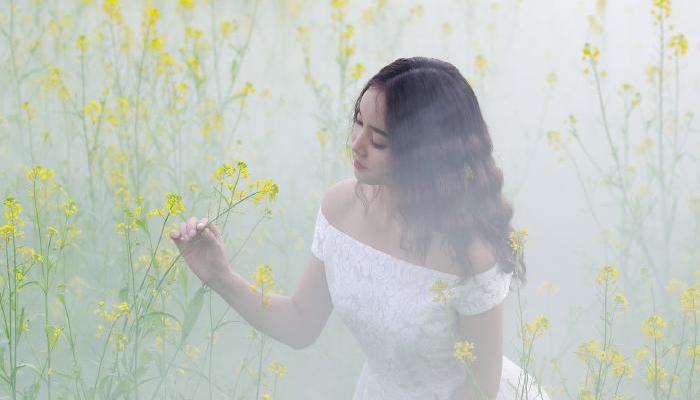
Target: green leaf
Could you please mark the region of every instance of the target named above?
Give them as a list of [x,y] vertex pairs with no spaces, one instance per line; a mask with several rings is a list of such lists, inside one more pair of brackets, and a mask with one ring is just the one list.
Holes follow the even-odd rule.
[[181,332],[181,342],[184,342],[196,322],[200,312],[203,306],[203,301],[204,295],[207,290],[206,286],[202,285],[197,291],[192,298],[188,303],[186,307],[184,319]]
[[149,233],[144,219],[135,219],[134,221],[138,227],[140,227],[144,232]]

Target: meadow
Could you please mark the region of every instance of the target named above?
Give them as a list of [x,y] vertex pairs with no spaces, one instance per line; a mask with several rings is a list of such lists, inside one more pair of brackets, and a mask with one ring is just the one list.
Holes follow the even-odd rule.
[[[363,357],[358,345],[334,316],[315,345],[298,352],[256,331],[189,271],[167,234],[192,215],[216,221],[226,239],[233,270],[248,278],[264,304],[269,293],[291,293],[310,254],[314,216],[326,187],[353,173],[348,139],[352,104],[363,83],[384,65],[399,57],[422,55],[446,59],[460,68],[479,98],[505,178],[505,193],[515,206],[513,250],[525,256],[529,283],[514,288],[507,300],[504,352],[540,381],[551,399],[700,399],[700,186],[698,113],[700,104],[700,8],[695,0],[549,1],[248,0],[240,1],[7,0],[0,7],[0,202],[0,397],[15,399],[293,399],[350,398]],[[468,348],[455,346],[455,357],[467,361]]]

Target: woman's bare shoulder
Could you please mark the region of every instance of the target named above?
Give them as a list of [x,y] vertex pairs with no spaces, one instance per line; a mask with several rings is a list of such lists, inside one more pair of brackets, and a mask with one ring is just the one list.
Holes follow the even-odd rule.
[[351,177],[342,179],[334,183],[327,188],[322,201],[321,210],[327,221],[332,224],[336,221],[353,206],[356,199],[355,192],[355,185],[357,181],[355,178]]

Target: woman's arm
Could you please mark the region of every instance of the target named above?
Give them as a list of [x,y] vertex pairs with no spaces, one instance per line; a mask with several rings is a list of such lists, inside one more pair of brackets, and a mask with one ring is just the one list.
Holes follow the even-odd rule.
[[291,297],[272,293],[265,295],[269,297],[269,303],[263,306],[260,289],[253,292],[249,289],[250,283],[234,271],[213,282],[210,286],[214,290],[251,325],[267,335],[296,349],[301,349],[314,343],[325,325],[332,309],[332,305],[326,284],[324,266],[321,262],[312,255],[303,273],[300,283]]
[[[191,218],[186,222],[181,224],[179,232],[171,232],[171,238],[180,250],[188,266],[201,280],[215,291],[252,326],[263,333],[296,349],[304,348],[315,342],[323,329],[333,308],[327,284],[324,263],[313,255],[309,259],[294,293],[291,297],[272,293],[268,294],[270,303],[263,305],[261,290],[251,291],[249,282],[230,268],[226,247],[216,224],[209,224],[206,219]],[[322,201],[324,212],[334,213],[342,211],[343,199],[347,197],[348,182],[342,181],[328,188]]]
[[[486,399],[491,400],[496,398],[498,392],[502,372],[503,310],[503,302],[486,311],[474,315],[458,314],[457,328],[459,340],[466,340],[474,343],[473,354],[476,358],[470,365],[473,376],[473,380],[465,368],[467,378],[467,386],[460,388],[458,400],[477,400]],[[476,239],[469,247],[469,258],[473,263],[476,273],[481,273],[494,267],[496,258],[488,245]],[[474,381],[479,385],[481,391],[475,386]]]
[[485,397],[482,397],[466,370],[467,380],[467,387],[462,387],[456,400],[475,400],[486,399],[491,400],[496,398],[500,382],[502,370],[503,308],[503,302],[489,310],[477,315],[459,315],[458,325],[459,340],[466,340],[474,343],[473,354],[476,358],[470,365],[474,380],[478,383]]

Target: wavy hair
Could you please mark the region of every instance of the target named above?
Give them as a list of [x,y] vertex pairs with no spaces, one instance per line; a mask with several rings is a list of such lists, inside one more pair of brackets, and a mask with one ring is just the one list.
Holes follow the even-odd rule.
[[[418,256],[424,263],[435,231],[443,235],[443,244],[447,241],[450,254],[468,277],[475,273],[467,249],[474,239],[485,240],[494,250],[498,264],[504,272],[514,272],[513,277],[524,283],[526,269],[522,249],[515,251],[511,239],[515,232],[510,223],[513,215],[513,205],[502,195],[503,175],[492,156],[493,145],[476,97],[471,87],[456,67],[449,62],[427,57],[398,58],[384,67],[366,83],[355,102],[353,120],[357,117],[361,97],[371,86],[384,93],[386,104],[386,125],[389,135],[390,165],[389,184],[396,199],[395,217],[404,222],[408,232],[413,234],[410,241],[406,232],[401,233],[400,247]],[[368,201],[358,180],[354,192],[362,200],[366,214]],[[374,199],[381,189],[381,184],[373,187]]]

